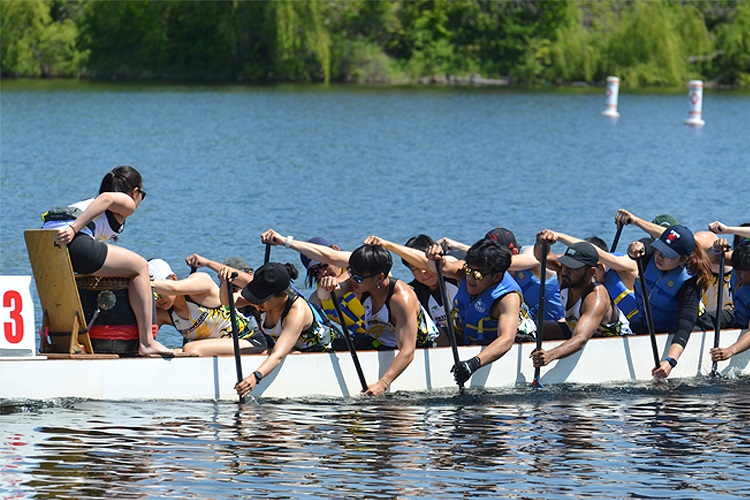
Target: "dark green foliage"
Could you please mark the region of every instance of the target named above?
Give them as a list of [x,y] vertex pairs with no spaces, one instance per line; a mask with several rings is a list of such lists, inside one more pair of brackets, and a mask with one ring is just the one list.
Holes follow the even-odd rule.
[[0,0],[2,27],[2,76],[83,76],[99,79],[246,82],[414,82],[422,78],[468,77],[507,78],[517,83],[600,83],[610,74],[620,75],[623,87],[684,85],[689,78],[700,78],[730,85],[750,85],[750,2],[741,0],[279,0],[272,1],[206,0],[160,1],[150,0]]

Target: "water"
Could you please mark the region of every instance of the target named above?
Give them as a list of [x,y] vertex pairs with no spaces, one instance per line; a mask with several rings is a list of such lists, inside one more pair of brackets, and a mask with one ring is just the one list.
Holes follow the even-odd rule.
[[[463,89],[149,87],[55,83],[20,84],[4,81],[0,100],[0,268],[3,274],[31,275],[21,232],[39,225],[38,215],[48,208],[94,195],[105,171],[119,164],[131,164],[142,172],[149,196],[128,223],[119,243],[148,257],[166,258],[181,277],[189,271],[183,259],[194,251],[216,260],[237,254],[256,267],[264,257],[258,234],[269,227],[304,239],[321,234],[352,250],[370,233],[400,242],[419,232],[473,242],[496,224],[511,228],[525,246],[545,227],[580,236],[596,234],[611,242],[614,214],[621,207],[648,218],[667,211],[696,231],[717,218],[732,225],[750,220],[745,194],[750,183],[749,148],[744,129],[750,115],[750,95],[706,92],[703,129],[686,127],[687,93],[623,94],[620,99],[620,121],[603,119],[604,91],[543,92]],[[746,422],[750,416],[747,381],[694,381],[673,387],[563,388],[466,395],[396,395],[376,400],[257,401],[239,409],[234,404],[84,401],[4,402],[0,407],[0,493],[4,497],[270,497],[329,496],[401,498],[426,497],[736,497],[749,495]],[[277,246],[273,259],[298,263],[298,255]],[[178,345],[176,333],[162,328],[165,344]],[[620,245],[643,234],[626,227]],[[410,278],[396,258],[395,276]]]

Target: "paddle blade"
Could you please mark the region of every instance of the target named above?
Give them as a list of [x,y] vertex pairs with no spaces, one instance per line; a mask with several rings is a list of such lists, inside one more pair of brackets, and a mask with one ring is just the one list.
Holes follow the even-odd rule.
[[540,388],[544,388],[543,384],[541,382],[540,378],[535,377],[532,383],[532,385],[533,387],[538,389]]

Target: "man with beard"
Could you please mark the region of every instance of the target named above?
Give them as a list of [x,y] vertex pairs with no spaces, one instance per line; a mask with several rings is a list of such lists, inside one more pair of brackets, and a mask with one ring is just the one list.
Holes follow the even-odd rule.
[[596,279],[595,274],[599,264],[598,252],[591,243],[583,241],[572,244],[563,255],[553,254],[549,250],[557,240],[557,235],[552,231],[546,229],[537,234],[534,250],[535,257],[541,262],[543,244],[547,249],[547,267],[558,274],[561,298],[565,311],[565,318],[559,322],[551,321],[544,321],[543,340],[566,339],[563,343],[548,351],[542,349],[534,351],[531,356],[535,367],[545,366],[555,359],[563,358],[581,350],[591,337],[615,336],[631,334],[629,321],[612,300],[603,284]]

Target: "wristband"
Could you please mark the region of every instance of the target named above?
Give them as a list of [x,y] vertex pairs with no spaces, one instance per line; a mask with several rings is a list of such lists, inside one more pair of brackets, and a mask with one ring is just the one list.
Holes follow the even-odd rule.
[[671,357],[668,357],[664,359],[670,364],[670,365],[673,369],[677,364],[677,360]]
[[290,235],[289,234],[286,238],[286,241],[284,245],[286,248],[290,248],[291,244],[294,239],[294,237]]
[[256,383],[258,383],[264,378],[263,374],[259,371],[254,371],[253,374],[256,380]]

